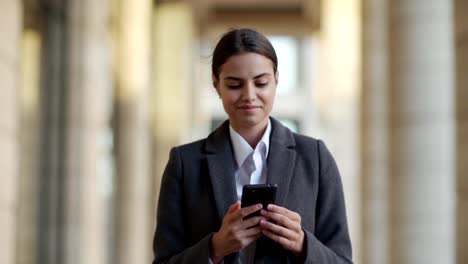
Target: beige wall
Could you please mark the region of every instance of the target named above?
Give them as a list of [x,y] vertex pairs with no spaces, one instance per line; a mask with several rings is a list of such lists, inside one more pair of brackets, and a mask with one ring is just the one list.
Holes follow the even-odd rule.
[[0,150],[0,167],[2,171],[0,175],[0,234],[0,263],[15,263],[16,228],[16,224],[18,212],[18,200],[17,198],[19,158],[19,133],[18,129],[19,123],[19,116],[18,107],[20,78],[19,74],[20,60],[20,53],[22,25],[22,7],[20,1],[10,0],[4,0],[0,2],[0,30],[3,41],[0,42]]

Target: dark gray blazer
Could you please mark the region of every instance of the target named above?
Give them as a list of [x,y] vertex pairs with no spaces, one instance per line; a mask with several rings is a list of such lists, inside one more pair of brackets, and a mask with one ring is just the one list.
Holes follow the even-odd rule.
[[[234,175],[235,169],[235,160],[229,134],[229,124],[227,120],[205,139],[181,146],[173,148],[163,176],[158,206],[157,219],[153,248],[155,258],[152,263],[208,263],[210,239],[213,233],[219,230],[224,216],[230,206],[237,201]],[[272,128],[269,153],[267,161],[268,168],[267,183],[278,184],[277,204],[299,213],[302,218],[302,226],[305,233],[306,263],[352,263],[351,243],[349,238],[341,179],[335,161],[322,141],[293,133],[276,120],[271,118]],[[293,263],[293,257],[279,245],[262,236],[257,242],[255,263]],[[224,264],[235,263],[238,253],[225,257]]]

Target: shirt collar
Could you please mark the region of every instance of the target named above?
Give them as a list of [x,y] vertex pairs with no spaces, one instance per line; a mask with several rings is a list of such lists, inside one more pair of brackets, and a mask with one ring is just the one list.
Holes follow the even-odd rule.
[[268,123],[264,133],[261,139],[257,145],[254,150],[242,136],[233,129],[231,125],[229,125],[230,137],[233,147],[235,157],[238,167],[240,167],[249,154],[253,152],[253,151],[258,152],[265,158],[268,155],[270,139],[271,129],[271,122],[268,118]]

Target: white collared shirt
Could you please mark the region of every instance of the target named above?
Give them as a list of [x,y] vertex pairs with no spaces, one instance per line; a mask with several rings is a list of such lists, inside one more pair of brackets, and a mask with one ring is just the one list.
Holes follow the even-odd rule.
[[[254,150],[243,137],[233,129],[231,125],[229,126],[230,132],[230,137],[233,147],[234,154],[236,162],[235,179],[236,185],[236,189],[238,200],[241,200],[243,186],[241,180],[245,175],[239,175],[243,172],[239,169],[247,157],[253,152],[253,158],[256,169],[247,177],[250,177],[250,184],[262,184],[266,183],[267,169],[267,164],[266,159],[268,155],[271,130],[271,121],[268,119],[268,125],[261,139]],[[239,256],[238,263],[253,263],[254,254],[256,245],[253,242],[249,247],[239,251]],[[208,264],[212,264],[211,258]],[[224,261],[220,262],[224,264]]]
[[241,200],[243,186],[240,179],[244,176],[239,174],[242,172],[239,169],[247,157],[253,152],[253,158],[255,165],[256,169],[247,177],[250,177],[250,184],[262,184],[266,183],[267,170],[267,166],[266,159],[268,155],[270,139],[271,129],[271,122],[272,121],[268,120],[268,124],[266,129],[262,137],[255,148],[254,150],[245,139],[233,129],[231,125],[229,126],[230,132],[230,136],[233,147],[235,159],[237,164],[235,174],[236,188],[238,200]]

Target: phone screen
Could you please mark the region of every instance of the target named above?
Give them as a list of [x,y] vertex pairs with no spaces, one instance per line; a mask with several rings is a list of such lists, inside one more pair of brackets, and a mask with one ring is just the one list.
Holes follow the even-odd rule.
[[[244,185],[243,189],[241,201],[241,207],[247,207],[256,204],[261,203],[265,209],[268,204],[276,204],[276,200],[277,184],[255,184],[253,185]],[[260,215],[260,210],[255,212],[244,218],[245,220],[254,216]]]

